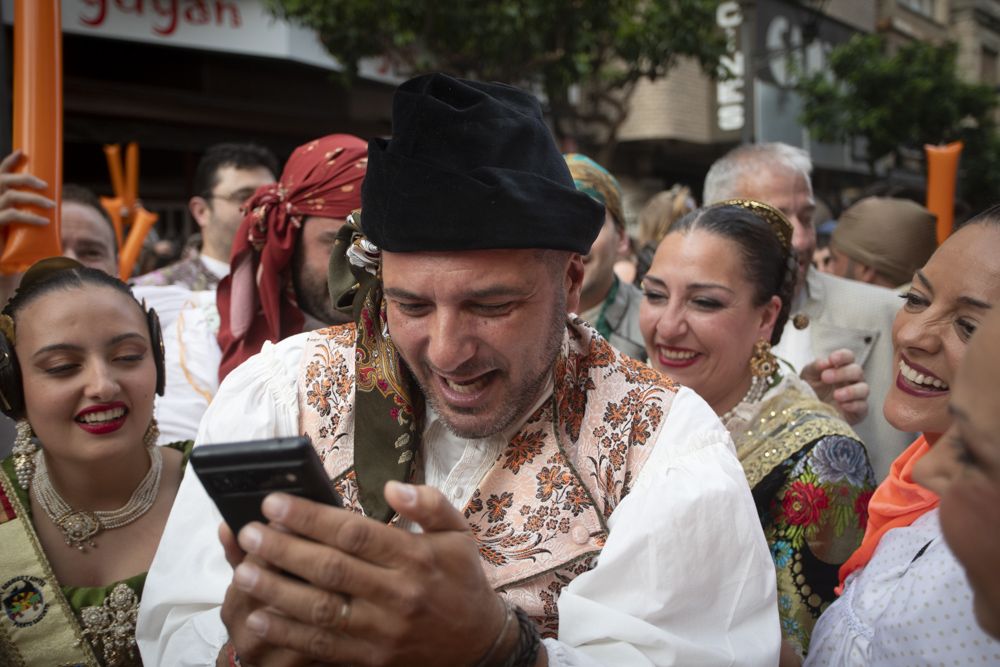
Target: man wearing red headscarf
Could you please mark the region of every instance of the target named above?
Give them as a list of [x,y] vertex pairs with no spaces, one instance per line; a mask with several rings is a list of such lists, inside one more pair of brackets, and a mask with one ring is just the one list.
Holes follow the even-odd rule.
[[338,134],[314,140],[297,148],[290,157],[278,182],[260,188],[246,205],[247,213],[237,233],[231,257],[231,273],[218,285],[217,302],[221,323],[217,339],[223,353],[218,375],[220,381],[234,368],[260,350],[265,341],[275,342],[303,331],[347,321],[348,317],[337,312],[333,307],[328,293],[326,276],[331,250],[337,234],[350,212],[361,207],[361,185],[367,169],[367,143],[355,136]]
[[266,339],[274,342],[300,332],[342,322],[346,319],[331,307],[326,278],[332,242],[351,211],[360,207],[361,183],[367,170],[367,143],[351,135],[329,135],[298,147],[289,158],[279,182],[261,186],[247,202],[244,217],[233,240],[230,274],[223,278],[217,290],[191,291],[180,285],[136,287],[136,293],[154,303],[163,317],[167,385],[165,394],[157,399],[156,410],[161,442],[194,439],[202,416],[214,397],[222,377],[260,349]]

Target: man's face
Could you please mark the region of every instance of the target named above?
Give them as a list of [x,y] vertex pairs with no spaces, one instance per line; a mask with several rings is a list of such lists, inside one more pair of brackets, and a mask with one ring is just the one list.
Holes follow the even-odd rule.
[[487,250],[462,252],[384,253],[382,269],[390,336],[435,411],[454,434],[467,438],[483,438],[508,430],[536,402],[549,377],[563,339],[567,311],[577,309],[583,268],[580,256],[534,250]]
[[243,216],[241,208],[260,186],[275,182],[275,177],[268,169],[261,167],[241,169],[231,166],[223,166],[217,172],[217,183],[207,197],[193,197],[191,203],[192,214],[202,229],[203,242],[203,252],[208,256],[221,261],[229,261],[233,240]]
[[328,325],[346,323],[350,318],[333,307],[328,288],[327,277],[330,258],[337,235],[345,223],[345,219],[337,219],[321,217],[307,217],[303,223],[303,227],[293,258],[293,282],[300,309],[314,318]]
[[831,246],[829,249],[830,255],[829,268],[828,272],[834,275],[851,280],[860,280],[862,279],[858,274],[856,263],[849,257],[841,251],[835,249]]
[[832,260],[831,251],[829,245],[821,248],[817,248],[814,252],[812,260],[812,263],[815,269],[824,273],[831,273],[831,266]]
[[64,256],[77,260],[83,265],[103,271],[114,276],[118,276],[117,254],[114,233],[110,225],[101,214],[90,206],[68,200],[61,205],[61,240]]
[[798,289],[802,287],[816,247],[816,233],[812,222],[815,206],[811,184],[805,173],[782,165],[772,166],[763,165],[742,181],[739,196],[767,203],[783,212],[791,222],[793,227],[792,244],[798,255],[799,266]]
[[585,269],[581,297],[581,308],[587,311],[603,301],[611,287],[614,279],[614,265],[623,249],[625,242],[625,236],[614,223],[610,213],[606,213],[603,226],[590,251],[583,259]]

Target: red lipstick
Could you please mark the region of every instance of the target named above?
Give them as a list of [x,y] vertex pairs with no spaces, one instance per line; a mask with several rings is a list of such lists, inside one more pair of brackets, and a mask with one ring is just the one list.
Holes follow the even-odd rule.
[[[82,429],[89,433],[96,435],[102,435],[116,431],[124,425],[128,414],[127,406],[122,402],[113,402],[113,403],[93,405],[79,411],[74,418],[75,423]],[[85,416],[97,413],[119,411],[120,415],[98,421],[84,421]]]
[[[671,368],[685,368],[697,363],[702,354],[686,348],[667,346],[657,346],[658,352],[657,359],[661,365]],[[683,354],[687,353],[692,355],[679,358],[676,355],[679,353]],[[672,353],[676,356],[671,357],[667,356],[667,352]]]
[[[896,380],[895,384],[898,389],[907,394],[915,397],[924,398],[931,398],[943,396],[949,393],[949,388],[945,387],[939,388],[917,383],[906,378],[903,373],[903,369],[901,367],[897,372]],[[928,369],[912,362],[904,355],[900,353],[901,364],[897,365],[909,367],[915,372],[928,378],[943,382],[939,377]]]

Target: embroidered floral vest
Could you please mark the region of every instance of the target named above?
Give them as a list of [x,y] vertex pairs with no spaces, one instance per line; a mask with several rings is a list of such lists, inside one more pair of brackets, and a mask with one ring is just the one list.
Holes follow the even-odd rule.
[[[660,431],[676,390],[668,378],[615,350],[588,325],[579,319],[570,322],[554,371],[553,397],[544,403],[528,419],[475,489],[464,513],[477,540],[485,572],[494,589],[534,617],[544,635],[555,636],[558,626],[556,602],[562,588],[578,575],[593,567],[608,535],[607,520],[641,470]],[[300,430],[310,437],[347,508],[361,513],[353,471],[354,326],[347,325],[315,331],[307,338],[299,380]]]

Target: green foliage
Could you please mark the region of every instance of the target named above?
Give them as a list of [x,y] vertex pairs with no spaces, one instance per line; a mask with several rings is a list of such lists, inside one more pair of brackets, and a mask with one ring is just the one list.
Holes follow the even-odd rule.
[[[725,47],[725,36],[716,26],[715,13],[720,0],[444,0],[423,2],[418,0],[265,0],[273,14],[317,30],[326,49],[345,66],[348,78],[355,76],[360,58],[381,55],[406,74],[437,70],[465,77],[531,86],[545,93],[558,133],[577,136],[595,122],[611,135],[624,118],[627,98],[636,81],[645,77],[652,79],[665,75],[681,55],[696,58],[706,73],[714,76]],[[570,91],[573,85],[580,85],[581,104],[571,104]]]
[[867,160],[874,173],[874,163],[886,156],[899,157],[900,148],[922,149],[924,143],[942,143],[959,139],[970,125],[983,130],[993,127],[992,112],[997,102],[996,92],[988,86],[969,84],[959,79],[956,72],[957,45],[953,44],[938,46],[923,42],[911,42],[891,54],[883,37],[875,35],[859,35],[830,52],[827,71],[803,78],[797,88],[804,100],[803,122],[819,140],[841,142],[863,137],[867,143]]

